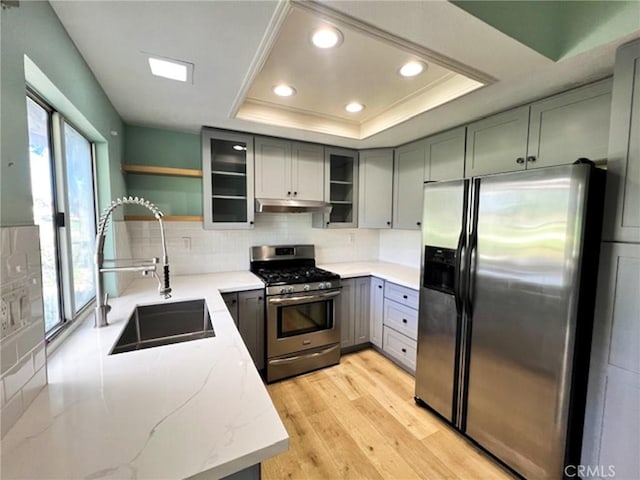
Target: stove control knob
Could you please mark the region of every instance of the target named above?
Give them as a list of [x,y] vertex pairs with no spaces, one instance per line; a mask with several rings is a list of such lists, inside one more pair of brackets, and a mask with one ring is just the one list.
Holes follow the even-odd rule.
[[305,291],[309,291],[310,289],[310,285],[306,284],[303,286],[303,290]]
[[331,288],[332,286],[331,282],[326,282],[325,284],[325,288]]
[[282,294],[287,293],[287,289],[285,287],[281,287],[283,288],[280,288],[280,294]]
[[318,288],[320,289],[324,289],[326,288],[326,284],[322,282],[320,284],[319,282]]
[[288,287],[287,289],[287,293],[292,293],[294,292],[294,288],[292,287]]

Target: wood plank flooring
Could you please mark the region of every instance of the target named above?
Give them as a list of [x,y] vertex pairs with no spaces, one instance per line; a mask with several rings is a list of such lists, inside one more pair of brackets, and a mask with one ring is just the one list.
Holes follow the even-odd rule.
[[290,446],[287,452],[262,463],[262,475],[264,480],[300,479],[513,479],[512,475],[463,438],[432,414],[414,403],[414,378],[372,349],[342,356],[340,365],[269,385],[268,390],[290,436]]

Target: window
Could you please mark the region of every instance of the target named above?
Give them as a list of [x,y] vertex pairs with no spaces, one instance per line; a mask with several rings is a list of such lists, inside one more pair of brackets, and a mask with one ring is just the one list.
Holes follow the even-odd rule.
[[96,296],[93,275],[93,258],[96,230],[95,191],[94,184],[94,149],[92,143],[58,113],[33,94],[27,97],[30,164],[34,222],[40,229],[41,258],[45,312],[45,330],[49,337],[65,323],[76,318]]

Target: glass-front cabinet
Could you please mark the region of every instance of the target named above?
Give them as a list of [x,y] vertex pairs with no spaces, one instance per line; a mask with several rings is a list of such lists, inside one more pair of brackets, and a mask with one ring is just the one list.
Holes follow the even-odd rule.
[[253,136],[204,128],[202,132],[203,154],[203,196],[204,228],[211,229],[253,228],[254,220],[254,140]]
[[314,215],[313,226],[323,228],[357,228],[358,172],[358,151],[329,147],[325,147],[325,200],[331,204],[332,208],[330,214]]

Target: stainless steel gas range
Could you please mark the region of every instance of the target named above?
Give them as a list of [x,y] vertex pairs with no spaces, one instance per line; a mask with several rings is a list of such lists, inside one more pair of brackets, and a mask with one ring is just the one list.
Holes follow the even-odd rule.
[[266,347],[267,353],[266,374],[268,383],[277,380],[338,363],[340,359],[340,322],[337,316],[341,288],[339,275],[316,267],[315,262],[315,250],[313,245],[252,246],[250,257],[250,267],[252,272],[262,279],[266,286]]

